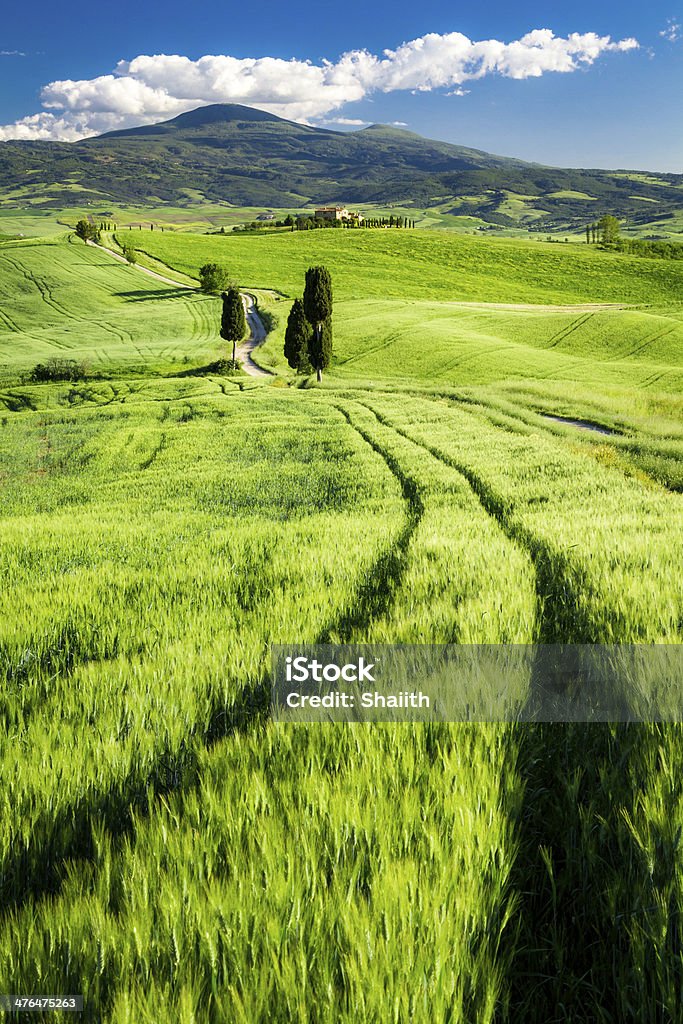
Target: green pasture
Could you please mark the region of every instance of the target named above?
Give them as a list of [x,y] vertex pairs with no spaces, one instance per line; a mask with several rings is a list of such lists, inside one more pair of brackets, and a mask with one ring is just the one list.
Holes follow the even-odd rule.
[[252,236],[202,236],[155,232],[120,232],[120,239],[195,277],[204,261],[224,262],[243,287],[275,288],[291,296],[300,294],[305,268],[321,262],[331,269],[337,299],[398,298],[549,304],[581,303],[660,304],[683,301],[683,268],[677,261],[645,260],[639,257],[601,252],[592,246],[477,237],[448,233],[390,229],[342,231],[324,230]]

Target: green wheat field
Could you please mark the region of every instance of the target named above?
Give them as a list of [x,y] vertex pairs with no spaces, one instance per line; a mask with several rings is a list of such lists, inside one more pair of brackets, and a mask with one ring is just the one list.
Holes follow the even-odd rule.
[[[422,231],[323,231],[251,236],[122,230],[102,237],[109,247],[136,246],[139,267],[128,267],[56,226],[48,236],[0,241],[0,485],[2,498],[0,622],[0,991],[84,994],[86,1020],[116,1024],[446,1024],[668,1022],[683,1020],[683,731],[679,725],[281,725],[269,720],[269,648],[272,643],[683,643],[683,265],[583,247]],[[255,293],[272,331],[255,358],[272,377],[220,376],[210,366],[222,354],[219,300],[184,287],[209,260],[224,263],[239,286]],[[333,363],[319,388],[289,370],[282,354],[283,328],[307,266],[323,263],[331,271],[335,298]],[[36,383],[30,370],[52,359],[76,359],[85,371],[77,382]],[[159,270],[178,286],[141,274],[139,265]]]

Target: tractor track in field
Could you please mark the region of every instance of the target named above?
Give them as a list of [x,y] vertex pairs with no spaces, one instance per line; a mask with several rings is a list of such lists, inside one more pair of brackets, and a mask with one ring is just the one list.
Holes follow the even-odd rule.
[[315,643],[330,643],[332,637],[339,637],[342,642],[350,642],[357,636],[367,632],[372,623],[388,613],[408,564],[408,551],[411,540],[425,512],[419,486],[402,468],[394,457],[383,448],[381,444],[359,425],[353,421],[352,413],[343,406],[335,403],[335,407],[348,424],[383,461],[400,486],[405,508],[406,521],[394,543],[379,556],[366,573],[366,577],[348,603],[347,610],[331,624],[323,629],[316,639]]
[[400,332],[394,332],[388,335],[382,343],[365,349],[363,351],[351,356],[341,364],[345,367],[351,365],[355,362],[361,359],[365,359],[367,356],[371,356],[385,349],[390,347],[398,341],[399,341],[401,336]]
[[0,307],[0,317],[7,326],[10,331],[20,333],[21,330],[14,320]]
[[644,341],[617,358],[620,359],[629,358],[637,354],[663,338],[680,330],[679,324],[675,324],[656,333],[646,338]]
[[[55,312],[66,319],[79,324],[87,324],[92,330],[93,324],[87,317],[79,316],[68,309],[55,298],[48,283],[19,262],[13,260],[5,253],[1,253],[0,259],[5,261],[31,285],[37,290],[45,304]],[[96,326],[111,334],[119,341],[123,343],[131,340],[130,335],[121,331],[105,321],[98,321]]]
[[535,642],[540,644],[567,643],[596,643],[594,627],[589,617],[579,615],[578,602],[572,601],[569,608],[558,597],[569,594],[574,597],[574,589],[568,569],[570,562],[564,554],[551,550],[547,543],[536,537],[516,519],[511,503],[498,494],[470,467],[394,424],[369,404],[363,403],[380,422],[458,472],[467,482],[486,513],[495,520],[504,534],[530,557],[534,567],[537,610],[537,626]]
[[547,350],[557,347],[563,340],[590,321],[594,315],[593,311],[579,317],[561,330],[551,337],[550,341],[544,348]]

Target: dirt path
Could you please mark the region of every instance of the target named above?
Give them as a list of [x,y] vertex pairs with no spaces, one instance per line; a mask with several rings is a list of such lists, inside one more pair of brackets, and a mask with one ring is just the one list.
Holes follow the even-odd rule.
[[[271,372],[263,369],[255,363],[252,357],[252,352],[266,339],[267,333],[256,308],[256,302],[255,297],[247,293],[242,293],[242,297],[245,308],[245,313],[250,332],[249,337],[237,347],[237,354],[246,373],[254,377],[268,377],[272,376]],[[93,242],[87,242],[106,253],[114,259],[163,283],[178,288],[193,291],[197,290],[193,286],[171,279],[138,264],[129,264],[125,257],[111,249]]]
[[249,337],[237,347],[237,354],[246,372],[252,376],[259,377],[270,377],[273,373],[264,369],[254,362],[252,358],[252,353],[266,338],[266,330],[257,310],[255,297],[248,293],[242,293],[242,298],[245,308],[245,313],[250,332]]
[[171,279],[138,264],[129,264],[125,257],[113,250],[102,245],[91,242],[87,243],[106,253],[116,260],[161,282],[181,289],[194,290],[193,286]]

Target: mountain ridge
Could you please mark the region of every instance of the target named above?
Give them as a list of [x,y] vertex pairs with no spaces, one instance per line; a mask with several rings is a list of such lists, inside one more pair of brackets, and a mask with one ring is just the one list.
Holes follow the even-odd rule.
[[109,201],[143,206],[163,202],[183,206],[203,199],[235,205],[294,209],[317,203],[376,204],[403,203],[423,207],[446,201],[447,212],[474,217],[495,226],[526,226],[537,230],[562,227],[575,228],[608,212],[638,223],[654,216],[673,217],[683,206],[683,175],[649,175],[642,172],[552,167],[428,138],[396,126],[376,124],[349,133],[294,122],[260,109],[237,104],[211,104],[188,111],[161,123],[117,130],[74,143],[9,141],[0,143],[0,189],[12,189],[39,208]]

